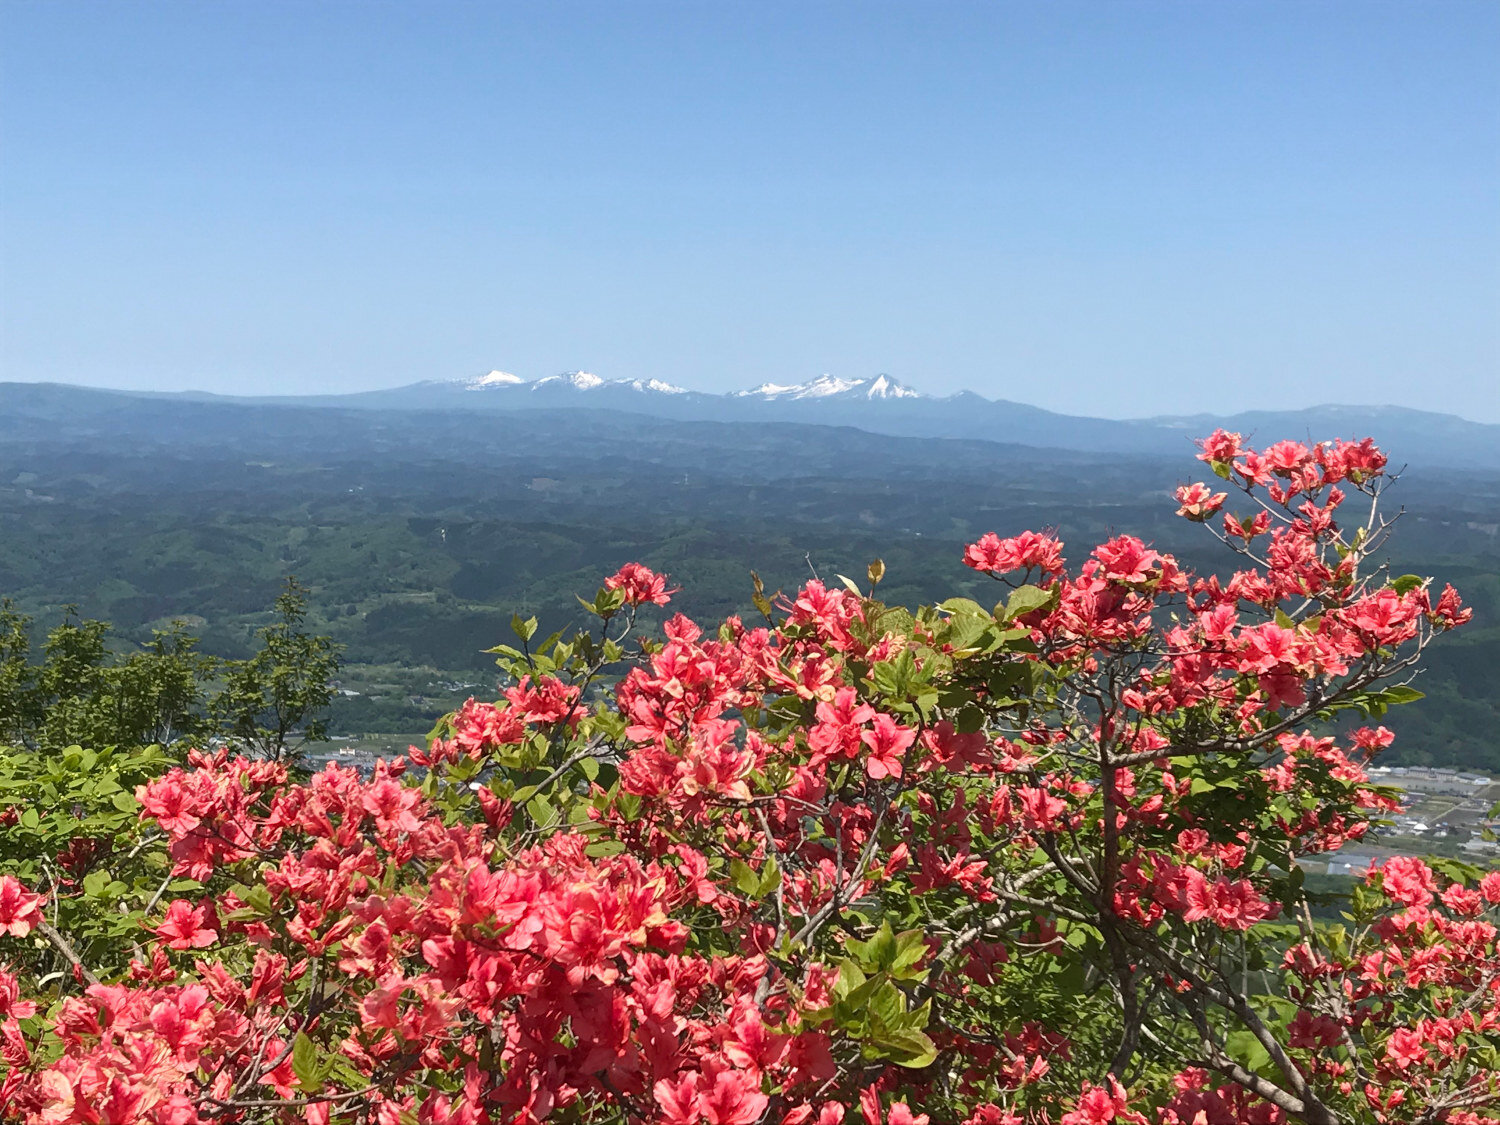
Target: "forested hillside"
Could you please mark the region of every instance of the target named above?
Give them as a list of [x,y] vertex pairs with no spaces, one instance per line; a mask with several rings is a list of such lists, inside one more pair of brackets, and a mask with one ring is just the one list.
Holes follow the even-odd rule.
[[[45,628],[69,605],[115,625],[115,644],[146,640],[152,627],[183,617],[209,653],[244,656],[287,574],[311,588],[310,625],[344,644],[345,669],[332,729],[345,733],[417,734],[464,697],[492,686],[494,660],[482,650],[508,639],[511,614],[538,615],[546,632],[575,616],[574,595],[630,559],[646,562],[684,588],[673,606],[702,619],[752,610],[752,569],[773,589],[790,589],[810,575],[860,574],[876,556],[886,561],[885,599],[911,605],[958,592],[993,601],[987,580],[962,567],[961,548],[983,532],[1051,527],[1080,545],[1128,527],[1205,570],[1224,565],[1225,555],[1174,517],[1171,487],[1202,475],[1186,437],[1180,457],[1097,455],[975,441],[889,437],[847,428],[784,424],[682,423],[604,411],[534,411],[521,415],[343,410],[141,399],[72,390],[54,403],[8,404],[0,421],[0,589]],[[1392,545],[1394,572],[1430,573],[1459,587],[1477,614],[1471,627],[1433,646],[1420,686],[1434,701],[1391,717],[1401,736],[1389,760],[1500,768],[1500,474],[1457,474],[1411,465],[1393,495],[1406,510]]]

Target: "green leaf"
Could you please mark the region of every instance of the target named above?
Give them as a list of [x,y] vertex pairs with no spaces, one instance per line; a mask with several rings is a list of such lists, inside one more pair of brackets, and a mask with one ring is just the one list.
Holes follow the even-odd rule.
[[120,812],[134,813],[140,805],[132,793],[122,791],[114,794],[111,800],[111,805]]
[[879,930],[867,941],[852,940],[847,941],[846,948],[850,955],[867,971],[882,971],[892,967],[898,954],[898,942],[888,920],[883,920]]
[[890,607],[881,611],[874,619],[874,631],[881,634],[892,633],[905,637],[912,635],[915,627],[915,620],[909,611],[901,607]]
[[305,1032],[299,1031],[294,1039],[291,1060],[293,1072],[304,1091],[317,1092],[321,1087],[320,1071],[316,1046]]
[[731,883],[744,894],[758,897],[761,880],[759,875],[745,862],[738,858],[731,860],[730,869]]
[[1248,1031],[1236,1031],[1226,1037],[1225,1046],[1227,1053],[1249,1071],[1256,1072],[1270,1061],[1270,1057],[1266,1049],[1255,1035]]
[[764,583],[756,571],[751,570],[750,574],[753,587],[753,603],[758,611],[764,616],[768,618],[772,616],[773,607],[769,599],[764,594]]
[[[889,968],[892,975],[902,979],[910,976],[909,970],[926,956],[928,949],[924,932],[919,929],[912,929],[896,935],[896,949]],[[918,975],[925,976],[925,972]]]
[[1487,873],[1485,868],[1456,859],[1434,855],[1427,858],[1429,866],[1449,879],[1461,883],[1476,882]]
[[987,616],[968,615],[954,615],[945,639],[956,650],[961,651],[980,647],[980,641],[992,631],[993,619]]
[[257,885],[248,889],[244,894],[240,896],[247,906],[253,909],[261,916],[267,916],[273,913],[274,909],[269,889],[263,885]]
[[594,606],[601,616],[611,616],[620,610],[625,604],[626,592],[623,588],[611,589],[601,587],[596,596]]
[[103,870],[97,870],[88,874],[83,881],[83,888],[86,895],[92,897],[99,897],[112,882],[110,872]]
[[832,989],[832,994],[837,1001],[847,999],[853,992],[866,984],[867,980],[866,976],[854,962],[846,958],[840,962],[839,976]]
[[1378,693],[1379,698],[1388,705],[1398,705],[1417,701],[1424,698],[1426,694],[1407,685],[1393,685]]
[[782,881],[782,874],[776,860],[773,856],[767,861],[760,874],[758,894],[762,898],[776,891]]
[[638,818],[642,801],[640,795],[621,791],[615,798],[614,805],[626,821],[633,821]]
[[883,1042],[889,1047],[891,1060],[900,1066],[912,1069],[920,1069],[931,1065],[937,1057],[937,1050],[933,1041],[925,1032],[914,1029],[904,1029],[883,1038]]
[[947,613],[954,616],[972,616],[979,617],[993,621],[993,615],[976,601],[967,598],[955,597],[946,600],[939,604],[938,608]]
[[523,620],[519,613],[514,613],[511,622],[512,631],[524,642],[529,642],[536,632],[538,627],[538,622],[535,616]]
[[1376,890],[1362,883],[1357,883],[1351,889],[1349,894],[1350,908],[1353,919],[1357,924],[1365,924],[1374,917],[1383,904],[1383,896]]
[[1421,586],[1425,580],[1421,577],[1413,574],[1406,574],[1392,580],[1390,584],[1392,589],[1399,595],[1403,595]]
[[368,1077],[348,1058],[339,1054],[332,1055],[324,1069],[328,1077],[336,1080],[343,1086],[350,1090],[358,1090],[368,1085]]
[[1056,592],[1052,590],[1044,590],[1034,585],[1027,584],[1017,588],[1010,595],[1007,601],[1004,614],[1005,620],[1011,620],[1019,616],[1050,606],[1056,597]]
[[901,1018],[906,1012],[906,1003],[904,994],[892,981],[886,980],[872,994],[868,1007],[872,1027],[895,1030],[901,1027]]
[[550,827],[560,819],[556,810],[545,796],[537,795],[529,800],[525,806],[528,813],[537,827]]

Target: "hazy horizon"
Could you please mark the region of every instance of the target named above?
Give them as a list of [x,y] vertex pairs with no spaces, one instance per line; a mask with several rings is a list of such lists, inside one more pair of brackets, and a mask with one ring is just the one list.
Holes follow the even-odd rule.
[[[53,380],[0,380],[0,385],[52,385],[92,391],[177,397],[205,396],[233,401],[292,400],[407,389],[422,382],[445,383],[468,383],[500,369],[481,374],[330,392],[315,388],[275,392],[209,390],[199,387],[172,389],[121,386]],[[1357,403],[1328,400],[1310,400],[1305,402],[1253,407],[1243,410],[1199,410],[1144,414],[1114,415],[1048,407],[1040,407],[1061,415],[1115,421],[1147,421],[1157,418],[1204,416],[1223,418],[1260,411],[1293,412],[1323,409],[1411,410],[1453,416],[1465,422],[1494,426],[1500,423],[1469,417],[1455,410],[1432,409],[1400,403]],[[867,376],[831,377],[869,381],[882,376],[896,380],[923,397],[942,400],[963,393],[974,393],[993,401],[1007,401],[1032,408],[1041,404],[1002,395],[986,394],[970,388],[934,393],[900,379],[888,372],[877,372]],[[676,390],[716,395],[759,389],[747,387],[712,390],[688,386]],[[615,382],[615,377],[586,369],[549,373],[553,377],[585,373]],[[527,383],[550,377],[543,375],[525,376],[506,371]],[[822,373],[820,377],[829,377],[833,373]]]
[[516,5],[58,3],[0,5],[0,379],[240,394],[337,393],[509,370],[530,378],[576,369],[713,391],[885,372],[930,395],[969,390],[1070,414],[1118,418],[1347,404],[1408,406],[1500,423],[1500,37],[1500,6],[1477,0],[1416,7],[1376,2],[954,4]]

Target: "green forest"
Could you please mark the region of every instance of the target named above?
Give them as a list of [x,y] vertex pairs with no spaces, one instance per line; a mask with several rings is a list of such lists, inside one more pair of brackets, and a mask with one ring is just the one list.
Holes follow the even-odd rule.
[[[1202,571],[1233,569],[1234,558],[1204,530],[1173,517],[1172,487],[1203,475],[1185,435],[1181,457],[1094,455],[983,442],[881,436],[846,428],[779,424],[691,424],[584,410],[475,417],[455,412],[343,411],[124,399],[73,391],[57,402],[11,412],[0,432],[0,593],[32,619],[36,642],[69,613],[111,623],[106,643],[123,655],[151,642],[153,631],[180,627],[213,657],[246,659],[289,575],[307,587],[307,628],[336,641],[343,659],[327,727],[333,735],[415,737],[467,697],[494,691],[493,659],[485,650],[510,638],[511,615],[537,616],[546,632],[577,619],[576,597],[626,561],[643,561],[683,589],[672,607],[700,619],[752,612],[752,570],[773,590],[791,590],[810,576],[861,575],[872,558],[885,561],[887,601],[911,605],[956,593],[985,601],[989,581],[961,565],[962,547],[982,533],[1053,527],[1080,552],[1112,531],[1130,528]],[[1404,510],[1391,543],[1391,567],[1453,582],[1476,611],[1474,624],[1432,647],[1418,685],[1430,702],[1389,717],[1399,736],[1388,762],[1500,768],[1500,474],[1477,472],[1460,477],[1411,465],[1392,494]]]

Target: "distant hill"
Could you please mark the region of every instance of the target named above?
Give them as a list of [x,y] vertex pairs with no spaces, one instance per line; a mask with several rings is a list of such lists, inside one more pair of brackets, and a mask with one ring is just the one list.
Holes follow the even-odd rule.
[[888,566],[882,594],[909,606],[958,594],[989,604],[995,585],[961,565],[962,546],[985,532],[1055,527],[1075,563],[1087,545],[1129,529],[1202,571],[1236,566],[1205,529],[1173,517],[1172,486],[1202,475],[1188,440],[1220,421],[1272,438],[1374,432],[1409,469],[1391,500],[1405,510],[1393,544],[1393,567],[1454,582],[1477,612],[1473,625],[1434,646],[1418,686],[1433,698],[1388,719],[1400,736],[1393,761],[1500,770],[1500,478],[1489,443],[1461,470],[1464,435],[1494,431],[1432,414],[1321,409],[1289,414],[1122,423],[1065,416],[966,396],[933,400],[887,379],[770,386],[723,397],[574,375],[532,383],[498,374],[361,395],[256,400],[206,395],[142,395],[57,385],[0,384],[0,592],[44,624],[59,620],[66,604],[116,623],[122,645],[184,616],[210,652],[241,657],[286,573],[312,587],[311,623],[348,647],[335,729],[412,736],[486,683],[487,647],[507,639],[512,612],[538,615],[545,632],[576,620],[575,594],[632,558],[670,574],[683,590],[672,606],[704,621],[735,612],[751,615],[749,571],[758,571],[770,590],[793,588],[812,573],[860,575],[875,556]]
[[795,423],[847,427],[896,436],[961,438],[1094,453],[1126,453],[1180,456],[1190,451],[1189,440],[1219,426],[1264,438],[1373,436],[1399,464],[1500,470],[1500,425],[1471,422],[1455,416],[1397,406],[1372,407],[1323,405],[1296,410],[1118,420],[1063,414],[967,392],[942,397],[926,395],[886,375],[847,381],[826,376],[805,384],[769,384],[724,395],[692,391],[656,380],[611,380],[581,370],[529,381],[498,370],[475,378],[421,382],[397,388],[339,395],[244,397],[193,393],[172,395],[109,391],[53,384],[0,384],[0,413],[45,416],[52,410],[108,411],[123,398],[249,406],[289,406],[341,410],[504,412],[582,409],[619,412],[678,421],[752,423]]

